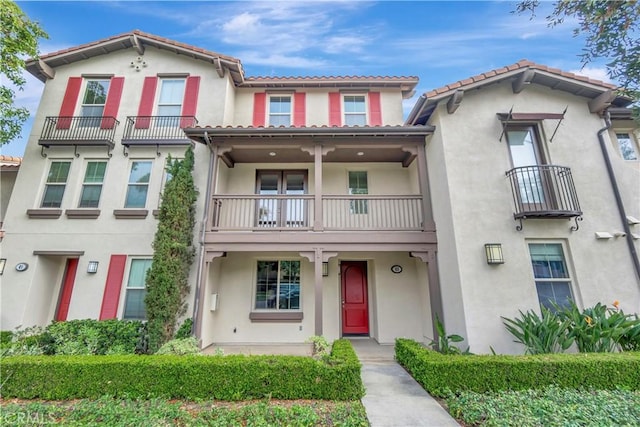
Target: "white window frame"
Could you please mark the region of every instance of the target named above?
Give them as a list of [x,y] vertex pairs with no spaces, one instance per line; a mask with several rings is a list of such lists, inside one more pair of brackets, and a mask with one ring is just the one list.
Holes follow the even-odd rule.
[[[150,185],[152,180],[154,163],[152,159],[131,159],[128,170],[129,172],[127,180],[127,184],[124,201],[123,205],[125,209],[131,208],[132,209],[145,209],[148,203]],[[129,193],[130,186],[140,186],[142,185],[146,185],[145,201],[144,206],[127,206],[127,202]],[[131,182],[131,176],[134,163],[142,163],[144,162],[150,163],[149,176],[149,180],[145,183],[141,183]]]
[[[290,93],[274,93],[268,95],[267,104],[267,120],[269,126],[277,126],[275,127],[284,126],[288,127],[292,126],[293,119],[294,103],[294,96]],[[289,98],[290,111],[288,113],[276,112],[271,112],[271,100],[275,98]],[[272,117],[288,117],[290,123],[286,124],[272,124]]]
[[[576,281],[569,252],[565,241],[559,240],[525,240],[527,254],[531,268],[531,273],[534,284],[539,307],[543,307],[538,290],[538,282],[544,282],[561,283],[568,282],[568,287],[571,301],[577,304],[576,293]],[[562,251],[562,255],[564,264],[568,277],[536,277],[536,273],[533,264],[530,245],[556,245],[560,247]],[[554,294],[554,302],[557,302]]]
[[[159,116],[157,126],[160,127],[178,127],[180,123],[179,119],[173,117],[181,117],[186,87],[186,78],[182,77],[165,77],[159,79],[159,87],[156,104],[156,116]],[[167,82],[172,82],[174,81],[178,81],[182,82],[182,90],[179,102],[161,102],[164,85]],[[179,112],[168,116],[160,113],[161,107],[179,107]],[[163,119],[160,117],[172,117],[167,119]]]
[[[366,93],[342,93],[341,95],[343,123],[347,126],[367,126],[369,122],[368,97]],[[354,98],[356,97],[363,97],[363,102],[364,110],[361,112],[348,112],[346,107],[347,103],[347,98]],[[358,116],[363,116],[363,124],[349,124],[347,118],[349,116],[354,117]]]
[[[347,191],[349,195],[369,195],[369,175],[367,170],[347,170]],[[350,184],[350,177],[352,173],[364,173],[366,181],[366,193],[353,193]],[[352,214],[362,214],[366,215],[369,211],[368,206],[368,200],[356,199],[350,200],[349,213]]]
[[[96,209],[99,207],[103,189],[104,185],[104,181],[106,176],[108,167],[108,163],[106,160],[96,159],[86,159],[84,167],[84,173],[82,177],[82,185],[80,189],[80,196],[78,202],[78,208],[85,208]],[[98,182],[86,182],[88,167],[90,163],[105,163],[105,169],[102,181]],[[100,186],[100,193],[98,199],[98,206],[82,206],[83,198],[85,187],[97,187]]]
[[[152,261],[153,257],[151,256],[133,256],[128,258],[127,263],[127,272],[126,277],[123,283],[123,288],[124,290],[121,303],[121,313],[120,318],[124,320],[146,320],[146,311],[144,318],[134,317],[125,317],[126,311],[128,290],[132,290],[137,291],[144,290],[146,296],[146,277],[149,270],[147,269],[145,274],[144,283],[140,287],[137,283],[136,286],[130,286],[130,281],[132,270],[133,265],[135,261]],[[149,268],[152,267],[150,263]]]
[[[63,204],[65,194],[67,185],[71,174],[73,162],[69,159],[51,159],[48,170],[44,178],[44,186],[40,203],[39,207],[44,209],[51,208],[61,208]],[[68,163],[69,167],[64,182],[57,182],[55,181],[49,182],[49,176],[51,172],[51,169],[54,163]],[[62,187],[62,194],[60,198],[58,206],[44,206],[45,200],[47,193],[48,187]]]
[[[95,78],[88,78],[84,79],[84,88],[80,105],[79,115],[82,117],[88,117],[85,119],[80,119],[79,127],[99,127],[104,115],[104,110],[111,83],[111,78],[101,78],[97,77]],[[98,104],[85,103],[90,82],[107,82],[106,88],[105,99],[104,103]],[[89,108],[102,107],[101,111],[99,115],[89,114],[85,114],[85,107]],[[93,119],[88,118],[93,116]]]
[[[253,268],[253,284],[252,291],[251,311],[258,312],[267,312],[271,313],[280,312],[284,313],[301,312],[303,304],[303,266],[302,259],[296,258],[284,258],[273,257],[269,258],[261,258],[254,261]],[[278,271],[280,271],[281,263],[286,261],[298,262],[299,266],[299,281],[298,285],[299,291],[298,300],[299,304],[299,308],[279,308],[280,292],[280,275],[279,272],[276,285],[275,308],[257,307],[258,277],[258,266],[260,262],[278,262]]]
[[[629,129],[615,129],[614,132],[615,133],[616,145],[618,152],[624,161],[635,162],[640,161],[640,143],[638,135],[633,130]],[[632,151],[635,156],[635,159],[626,159],[620,143],[619,135],[626,135],[629,139]]]

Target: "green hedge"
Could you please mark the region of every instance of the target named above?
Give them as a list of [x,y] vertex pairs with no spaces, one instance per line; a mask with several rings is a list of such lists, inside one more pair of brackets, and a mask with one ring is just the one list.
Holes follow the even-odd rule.
[[396,358],[423,387],[428,392],[437,396],[445,396],[448,390],[455,392],[463,390],[482,393],[491,391],[536,389],[551,385],[572,389],[587,388],[607,390],[621,389],[640,390],[640,353],[590,353],[523,356],[489,355],[473,355],[469,356],[443,355],[428,349],[415,341],[406,339],[397,339],[395,346]]
[[3,358],[0,367],[0,376],[3,380],[2,393],[3,398],[45,399],[56,400],[83,398],[96,398],[103,395],[134,398],[160,397],[186,399],[197,399],[244,400],[270,397],[280,399],[304,399],[355,400],[363,396],[363,386],[360,377],[360,365],[350,343],[345,340],[339,340],[334,343],[331,356],[326,363],[309,357],[293,356],[155,356],[125,355],[103,356],[19,356]]

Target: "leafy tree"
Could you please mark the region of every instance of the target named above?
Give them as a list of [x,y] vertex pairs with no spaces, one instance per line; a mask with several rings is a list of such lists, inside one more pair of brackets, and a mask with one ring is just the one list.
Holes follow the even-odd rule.
[[169,157],[167,171],[171,179],[166,183],[159,212],[159,222],[153,245],[154,253],[152,265],[147,274],[145,304],[148,322],[149,352],[153,353],[174,337],[178,317],[185,313],[186,307],[185,299],[190,289],[188,281],[190,267],[194,258],[195,250],[192,244],[195,221],[195,205],[197,194],[192,174],[194,163],[194,150],[190,146],[185,154],[184,160],[176,160]]
[[14,105],[15,92],[12,88],[4,84],[5,78],[14,86],[22,91],[26,81],[22,73],[25,68],[25,58],[29,57],[36,58],[38,54],[38,39],[49,37],[38,23],[31,21],[13,0],[0,0],[0,73],[3,82],[0,86],[0,145],[6,144],[19,135],[23,124],[29,116],[29,112],[25,107],[20,108]]
[[[555,2],[553,10],[546,20],[551,27],[561,24],[567,19],[576,19],[578,24],[574,31],[575,36],[582,34],[586,36],[584,51],[580,56],[584,66],[596,59],[601,58],[607,60],[607,70],[610,77],[619,82],[625,93],[636,100],[640,99],[640,3],[636,0],[611,1],[607,0],[560,0]],[[515,12],[519,13],[528,12],[535,16],[535,11],[541,0],[523,0],[518,3]]]

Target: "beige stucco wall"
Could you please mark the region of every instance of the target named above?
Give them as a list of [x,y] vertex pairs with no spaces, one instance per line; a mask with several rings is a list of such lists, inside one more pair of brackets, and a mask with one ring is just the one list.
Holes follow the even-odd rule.
[[[515,317],[519,310],[539,310],[527,242],[548,241],[563,243],[572,276],[572,291],[577,303],[584,307],[600,302],[609,304],[618,299],[624,311],[637,312],[640,307],[639,285],[632,266],[626,242],[621,238],[602,241],[595,239],[595,231],[614,232],[622,227],[596,135],[605,122],[596,115],[589,113],[586,99],[535,85],[528,85],[522,93],[514,95],[510,83],[506,82],[466,93],[460,108],[452,115],[441,104],[430,122],[438,128],[426,147],[435,218],[438,232],[440,271],[444,310],[449,332],[463,333],[474,352],[489,352],[489,345],[499,352],[521,352],[522,348],[514,343],[502,324],[500,316]],[[512,168],[505,139],[500,143],[501,125],[495,114],[508,112],[512,106],[515,113],[560,113],[569,107],[553,141],[548,142],[558,121],[545,119],[540,127],[548,163],[570,167],[584,218],[578,231],[570,231],[573,222],[561,219],[525,220],[522,232],[516,232],[511,191],[504,172]],[[636,216],[640,209],[639,168],[613,155],[612,162],[623,193],[628,215]],[[505,265],[488,266],[484,254],[484,243],[502,243]]]
[[[297,253],[227,253],[225,258],[216,258],[209,269],[204,308],[202,345],[207,346],[211,344],[242,343],[301,343],[314,333],[314,265]],[[369,318],[370,335],[380,343],[391,344],[396,337],[408,337],[422,341],[431,336],[431,328],[426,265],[404,253],[344,252],[329,260],[329,276],[323,278],[323,336],[330,340],[341,337],[341,299],[339,267],[341,261],[367,261]],[[249,315],[254,305],[256,261],[273,259],[301,259],[301,310],[304,314],[301,322],[282,323],[272,322],[251,322]],[[211,294],[217,294],[218,303],[216,311],[210,310]],[[397,264],[403,266],[403,272],[399,274],[391,273],[390,267]]]
[[[14,195],[8,208],[5,220],[6,235],[2,245],[2,255],[7,258],[7,267],[1,279],[2,311],[0,328],[10,329],[18,325],[47,324],[53,317],[58,298],[65,261],[64,257],[45,257],[33,255],[33,250],[82,251],[68,315],[69,319],[98,318],[111,254],[123,254],[128,256],[118,315],[122,313],[125,287],[131,256],[152,257],[151,244],[158,224],[151,212],[159,206],[167,157],[182,158],[186,147],[161,147],[159,157],[155,147],[132,147],[125,156],[120,142],[127,117],[136,115],[145,76],[160,74],[185,74],[201,76],[196,116],[201,124],[217,125],[229,120],[224,106],[233,106],[229,77],[219,78],[211,64],[147,47],[144,58],[148,66],[138,73],[129,64],[137,55],[134,50],[124,50],[56,68],[56,78],[47,81],[15,185]],[[78,147],[76,158],[73,147],[56,147],[46,150],[47,157],[42,157],[37,143],[46,116],[57,116],[69,77],[82,75],[112,75],[125,77],[123,92],[118,114],[119,125],[116,131],[116,146],[108,158],[106,148]],[[64,213],[57,219],[29,219],[26,214],[27,209],[39,208],[50,164],[54,160],[71,160],[71,165],[61,209],[77,209],[87,160],[104,160],[108,162],[100,203],[100,216],[96,219],[68,219]],[[149,210],[148,217],[139,220],[115,219],[113,209],[123,209],[131,161],[148,160],[153,162],[145,208]],[[195,148],[194,180],[201,195],[197,203],[194,245],[198,246],[200,223],[203,217],[209,161],[209,150],[199,143]],[[193,293],[187,298],[191,305],[196,281],[196,261],[189,278]],[[99,261],[98,273],[86,274],[88,260]],[[28,262],[31,268],[24,272],[16,272],[14,266],[19,262]]]

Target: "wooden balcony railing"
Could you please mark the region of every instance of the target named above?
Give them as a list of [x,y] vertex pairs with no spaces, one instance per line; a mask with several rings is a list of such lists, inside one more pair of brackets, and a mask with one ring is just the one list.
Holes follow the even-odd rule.
[[123,142],[125,145],[134,144],[141,144],[148,143],[153,145],[164,142],[188,142],[189,140],[184,133],[182,129],[188,127],[194,127],[198,122],[196,118],[192,116],[127,116],[123,137]]
[[[218,231],[245,230],[270,230],[274,231],[287,230],[291,231],[312,229],[314,222],[314,195],[213,195],[211,229]],[[398,231],[422,231],[422,195],[394,196],[350,195],[330,195],[322,197],[323,228],[327,230]]]
[[518,167],[507,171],[506,175],[510,181],[515,209],[514,217],[518,219],[531,218],[564,218],[577,217],[582,215],[570,168],[561,166],[549,165],[537,165],[533,166]]
[[92,117],[88,116],[50,116],[45,118],[44,126],[39,140],[39,144],[44,146],[57,145],[114,145],[114,139],[116,128],[120,122],[115,117],[103,116]]

